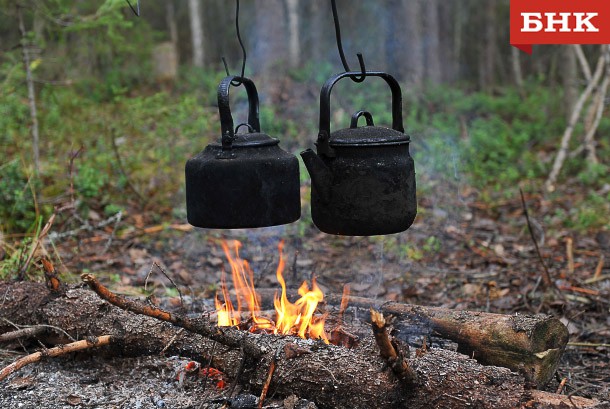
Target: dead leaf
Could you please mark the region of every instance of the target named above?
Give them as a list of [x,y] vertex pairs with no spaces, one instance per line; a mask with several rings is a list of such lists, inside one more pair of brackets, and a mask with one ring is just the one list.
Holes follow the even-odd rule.
[[74,395],[68,395],[68,398],[67,396],[66,401],[69,405],[74,406],[80,405],[82,401],[82,399],[80,396]]

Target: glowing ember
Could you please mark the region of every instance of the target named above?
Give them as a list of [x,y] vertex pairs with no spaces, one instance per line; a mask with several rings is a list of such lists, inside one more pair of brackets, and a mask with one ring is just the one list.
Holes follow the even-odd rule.
[[229,296],[224,271],[221,280],[221,291],[224,302],[220,301],[217,294],[215,301],[219,326],[239,326],[241,314],[247,310],[251,317],[253,324],[250,328],[251,331],[265,331],[277,334],[293,334],[304,338],[321,339],[326,343],[330,343],[324,330],[324,317],[314,316],[318,303],[323,300],[323,294],[313,278],[310,289],[307,282],[303,282],[298,291],[300,297],[294,304],[288,300],[283,272],[285,265],[283,254],[283,243],[280,241],[279,248],[280,258],[276,272],[276,276],[282,290],[280,296],[276,293],[274,303],[276,314],[275,322],[267,318],[260,316],[260,308],[257,294],[254,288],[253,274],[248,262],[239,258],[239,250],[241,243],[233,240],[232,249],[223,240],[222,247],[231,267],[231,274],[237,302],[237,310],[233,305]]

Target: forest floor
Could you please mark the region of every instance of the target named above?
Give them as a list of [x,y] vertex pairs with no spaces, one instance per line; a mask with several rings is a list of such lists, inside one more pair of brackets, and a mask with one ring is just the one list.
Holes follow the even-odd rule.
[[[610,401],[610,234],[604,231],[586,232],[554,230],[544,238],[541,220],[556,207],[569,205],[534,195],[525,196],[531,220],[539,240],[541,254],[558,291],[543,289],[543,268],[528,229],[519,195],[492,206],[478,200],[475,190],[465,188],[441,203],[438,192],[430,192],[420,200],[418,217],[410,230],[396,235],[369,237],[342,237],[323,234],[305,220],[292,225],[260,229],[227,231],[195,229],[176,219],[173,223],[156,224],[150,214],[133,212],[122,220],[120,230],[109,226],[80,231],[67,237],[53,239],[62,263],[56,267],[76,282],[81,272],[92,272],[117,292],[138,297],[150,294],[176,304],[178,287],[189,305],[202,298],[210,308],[226,262],[220,243],[221,239],[242,241],[241,258],[249,260],[254,274],[256,287],[277,289],[278,242],[283,239],[286,264],[285,275],[289,288],[296,288],[314,275],[325,294],[341,293],[345,284],[350,284],[351,294],[384,301],[392,300],[406,303],[509,314],[544,313],[559,317],[569,328],[570,341],[557,372],[546,390],[555,392],[561,380],[567,378],[563,393]],[[207,397],[221,395],[225,390],[208,385],[204,394],[201,379],[178,380],[176,376],[184,358],[159,356],[135,358],[105,357],[84,354],[31,365],[8,379],[0,389],[0,407],[21,408],[97,407],[102,408],[197,408]],[[270,395],[269,407],[308,407],[306,403]],[[26,351],[0,350],[0,364],[7,365]],[[222,405],[210,403],[204,407],[214,408]],[[62,225],[53,229],[61,233]]]

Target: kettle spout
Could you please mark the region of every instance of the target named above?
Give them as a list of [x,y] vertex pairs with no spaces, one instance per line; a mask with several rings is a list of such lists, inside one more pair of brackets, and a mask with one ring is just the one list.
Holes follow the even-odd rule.
[[300,153],[301,156],[311,178],[313,186],[319,194],[323,202],[330,202],[331,188],[333,179],[333,175],[331,171],[319,156],[311,149],[306,149]]

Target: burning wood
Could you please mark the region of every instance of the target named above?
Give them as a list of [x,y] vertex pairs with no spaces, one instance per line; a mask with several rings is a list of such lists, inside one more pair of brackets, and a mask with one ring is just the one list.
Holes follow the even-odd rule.
[[[310,290],[308,283],[304,281],[298,291],[300,298],[293,303],[288,300],[286,285],[283,273],[285,266],[285,260],[283,256],[283,241],[279,245],[279,252],[280,256],[276,272],[276,277],[281,287],[281,295],[275,294],[274,299],[274,304],[276,316],[275,321],[260,315],[261,311],[259,303],[260,298],[254,287],[253,273],[247,261],[240,258],[239,253],[241,245],[240,241],[234,240],[230,245],[225,240],[221,244],[230,266],[233,285],[236,297],[237,310],[231,300],[224,272],[221,279],[221,290],[223,301],[216,295],[215,302],[218,319],[218,326],[233,326],[253,332],[262,332],[286,335],[297,335],[302,338],[321,339],[328,344],[329,340],[324,328],[324,317],[314,315],[320,302],[325,298],[313,277]],[[247,327],[248,323],[241,322],[241,317],[246,308],[250,312],[251,325]]]

